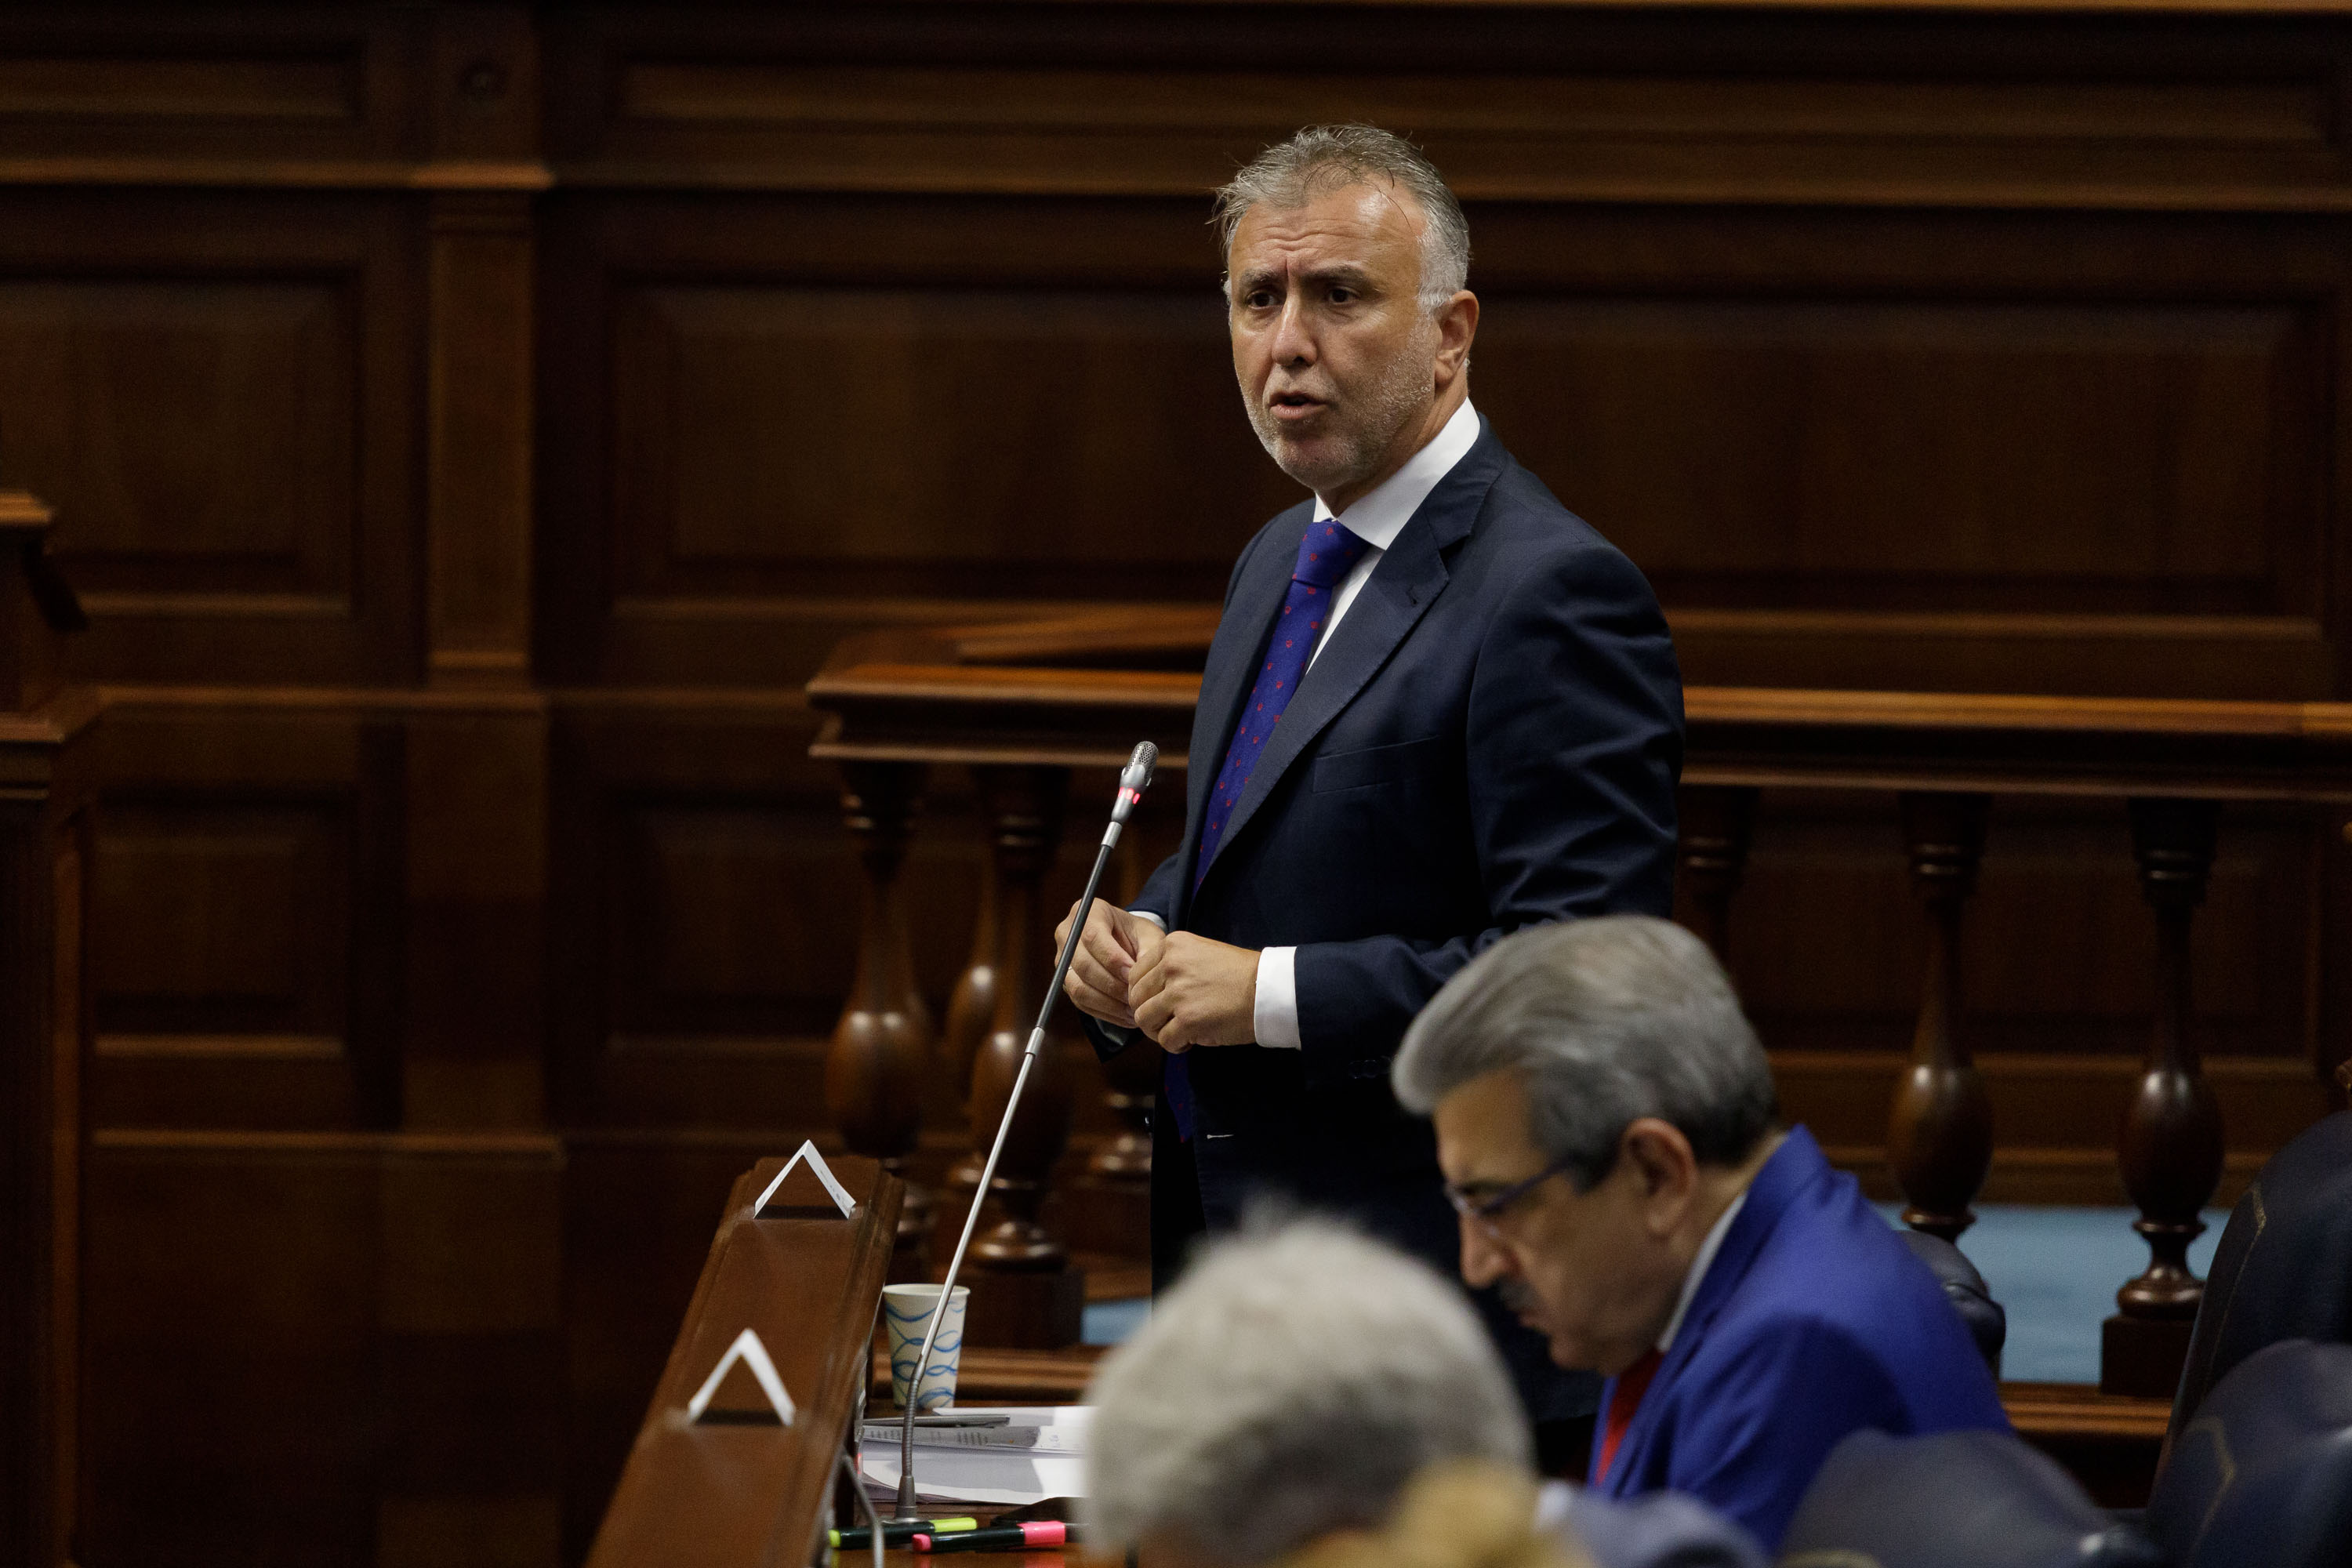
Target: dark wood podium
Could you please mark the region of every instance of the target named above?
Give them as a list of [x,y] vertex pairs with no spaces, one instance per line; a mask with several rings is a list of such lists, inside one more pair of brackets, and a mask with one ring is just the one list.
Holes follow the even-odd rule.
[[[685,1319],[589,1558],[592,1568],[690,1565],[694,1568],[798,1568],[814,1561],[835,1474],[835,1463],[866,1379],[877,1310],[895,1241],[905,1184],[874,1160],[839,1155],[828,1163],[857,1205],[852,1217],[803,1208],[785,1217],[758,1218],[752,1205],[788,1163],[782,1157],[762,1161],[736,1182]],[[743,1420],[736,1412],[696,1423],[687,1414],[689,1402],[746,1328],[756,1331],[795,1407],[791,1425]]]

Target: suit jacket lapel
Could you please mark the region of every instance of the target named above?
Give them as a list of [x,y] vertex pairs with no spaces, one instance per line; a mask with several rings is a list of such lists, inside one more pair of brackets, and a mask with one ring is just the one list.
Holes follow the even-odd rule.
[[[1367,685],[1420,619],[1449,578],[1444,554],[1467,534],[1507,456],[1483,418],[1480,439],[1430,494],[1382,558],[1312,663],[1252,772],[1223,833],[1211,868],[1224,858],[1291,765]],[[1223,739],[1248,689],[1245,681],[1234,697],[1234,710],[1225,713],[1216,752],[1202,762],[1196,743],[1192,769],[1212,780],[1223,761]],[[1270,622],[1287,589],[1287,562],[1280,590],[1264,614]],[[1254,642],[1244,674],[1255,668]],[[1292,536],[1292,560],[1303,531]]]
[[1223,762],[1223,754],[1242,707],[1253,685],[1260,651],[1286,596],[1298,545],[1314,516],[1311,501],[1280,515],[1267,530],[1248,569],[1235,583],[1204,668],[1189,754],[1183,879],[1177,910],[1180,921],[1189,907],[1193,884],[1192,859],[1205,818],[1205,805]]
[[1827,1165],[1808,1129],[1799,1124],[1750,1183],[1747,1202],[1734,1221],[1692,1300],[1668,1355],[1635,1412],[1609,1477],[1602,1478],[1609,1496],[1630,1496],[1630,1478],[1636,1475],[1667,1399],[1664,1395],[1697,1353],[1720,1310],[1738,1287],[1794,1195]]

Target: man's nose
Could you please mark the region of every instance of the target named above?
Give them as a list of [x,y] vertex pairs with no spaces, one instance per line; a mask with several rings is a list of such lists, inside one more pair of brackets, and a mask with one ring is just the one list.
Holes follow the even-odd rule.
[[1273,357],[1276,363],[1287,365],[1312,363],[1316,357],[1316,345],[1307,323],[1303,299],[1297,291],[1286,297],[1277,320],[1272,345]]
[[1487,1232],[1483,1223],[1468,1215],[1459,1217],[1461,1242],[1461,1272],[1465,1283],[1474,1288],[1485,1288],[1512,1272],[1512,1262],[1507,1253]]

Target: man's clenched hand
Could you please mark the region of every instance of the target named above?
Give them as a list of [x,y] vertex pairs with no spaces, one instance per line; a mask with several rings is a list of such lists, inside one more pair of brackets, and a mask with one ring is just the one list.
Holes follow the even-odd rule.
[[1127,982],[1127,995],[1138,1026],[1168,1051],[1178,1053],[1194,1047],[1249,1044],[1255,1039],[1255,1005],[1258,952],[1181,931],[1165,935],[1151,956],[1139,960]]
[[[1139,967],[1156,959],[1166,936],[1156,923],[1097,899],[1090,910],[1087,927],[1064,983],[1065,993],[1082,1012],[1120,1028],[1138,1026],[1130,998],[1131,978]],[[1055,951],[1065,942],[1078,907],[1075,904],[1055,932]]]

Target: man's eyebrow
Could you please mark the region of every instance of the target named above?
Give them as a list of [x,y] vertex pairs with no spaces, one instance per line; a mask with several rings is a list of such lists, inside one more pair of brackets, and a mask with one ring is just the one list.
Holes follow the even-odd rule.
[[1317,283],[1340,283],[1361,288],[1370,281],[1370,270],[1360,264],[1341,262],[1305,269],[1301,275],[1305,280]]
[[[1341,284],[1365,291],[1370,290],[1371,273],[1360,264],[1341,262],[1301,269],[1297,276],[1302,282],[1319,285]],[[1286,275],[1284,269],[1262,267],[1246,269],[1234,278],[1233,287],[1237,297],[1261,289],[1280,287]]]

